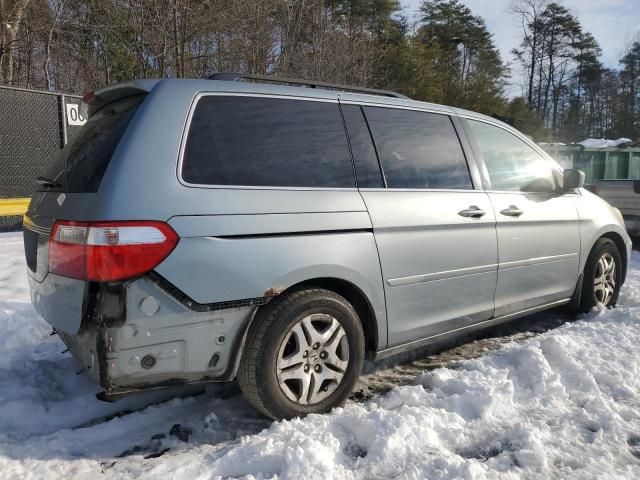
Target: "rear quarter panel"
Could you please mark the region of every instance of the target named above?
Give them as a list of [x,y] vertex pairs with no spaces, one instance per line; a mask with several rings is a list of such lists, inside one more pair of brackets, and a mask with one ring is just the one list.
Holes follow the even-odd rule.
[[262,297],[312,279],[333,278],[346,281],[358,288],[368,299],[376,316],[379,344],[379,348],[385,348],[387,341],[386,310],[378,254],[367,212],[334,212],[330,213],[199,216],[187,216],[175,217],[169,222],[181,237],[178,246],[156,271],[198,303],[211,303]]

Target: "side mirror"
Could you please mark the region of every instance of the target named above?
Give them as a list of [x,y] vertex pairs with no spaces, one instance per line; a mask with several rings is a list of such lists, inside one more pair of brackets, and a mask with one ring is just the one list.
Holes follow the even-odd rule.
[[565,169],[563,175],[563,191],[569,191],[580,188],[584,187],[585,178],[585,174],[583,171],[576,169]]

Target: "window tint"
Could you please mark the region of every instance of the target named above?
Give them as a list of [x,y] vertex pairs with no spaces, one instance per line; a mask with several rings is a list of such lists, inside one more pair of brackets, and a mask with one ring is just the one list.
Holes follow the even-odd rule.
[[252,97],[238,97],[204,96],[199,100],[191,122],[184,155],[182,174],[184,181],[196,184],[252,186],[316,187],[355,187],[355,181],[345,131],[337,103]]
[[486,166],[493,190],[504,191],[545,192],[552,192],[556,190],[556,185],[551,164],[531,147],[522,140],[504,129],[485,123],[477,121],[469,121],[472,130]]
[[59,188],[47,188],[39,185],[38,190],[48,191],[61,190],[72,193],[93,193],[97,192],[111,158],[129,123],[145,96],[141,95],[124,99],[105,106],[93,115],[89,120],[79,131],[75,139],[59,152],[46,172],[45,176],[63,185]]
[[379,188],[384,186],[379,164],[369,130],[361,107],[356,105],[342,105],[342,111],[347,127],[351,151],[354,160],[356,171],[357,181],[359,188]]
[[444,189],[472,189],[471,179],[464,155],[458,138],[449,116],[415,111],[376,107],[366,107],[365,111],[381,160],[388,188]]

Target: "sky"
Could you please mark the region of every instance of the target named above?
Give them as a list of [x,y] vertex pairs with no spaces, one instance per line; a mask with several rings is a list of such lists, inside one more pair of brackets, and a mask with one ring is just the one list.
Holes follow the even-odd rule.
[[[640,0],[556,0],[572,11],[578,18],[586,31],[591,32],[600,44],[603,52],[602,60],[606,67],[617,67],[624,48],[640,31]],[[494,41],[502,53],[503,61],[513,64],[513,57],[509,52],[520,43],[521,35],[521,27],[517,24],[517,19],[508,12],[512,0],[460,0],[469,7],[474,14],[483,17],[487,24],[489,30],[494,36]],[[410,20],[416,18],[421,0],[401,0],[403,12]],[[512,77],[509,93],[516,95],[520,93],[521,74],[517,66],[512,64]]]

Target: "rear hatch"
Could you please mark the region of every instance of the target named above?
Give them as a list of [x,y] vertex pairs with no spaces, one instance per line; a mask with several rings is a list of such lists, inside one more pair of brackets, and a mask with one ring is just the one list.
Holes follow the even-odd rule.
[[[103,177],[113,154],[129,123],[143,99],[145,95],[134,95],[108,104],[95,113],[80,130],[75,139],[59,152],[43,176],[39,178],[36,190],[24,220],[24,236],[25,254],[29,271],[36,281],[41,282],[48,272],[48,240],[58,211],[67,198],[68,194],[97,194]],[[72,195],[74,202],[81,201],[83,195]],[[82,205],[78,204],[78,211],[82,211]],[[66,220],[74,220],[68,214]]]
[[25,254],[31,289],[32,302],[41,315],[51,324],[61,330],[72,334],[78,332],[85,307],[88,282],[49,274],[49,243],[53,227],[57,220],[82,220],[91,215],[89,199],[97,196],[104,175],[115,150],[132,118],[146,95],[140,94],[118,99],[103,106],[93,114],[71,142],[59,152],[38,182],[29,207],[24,219],[23,228]]

